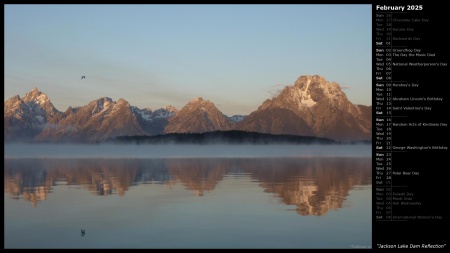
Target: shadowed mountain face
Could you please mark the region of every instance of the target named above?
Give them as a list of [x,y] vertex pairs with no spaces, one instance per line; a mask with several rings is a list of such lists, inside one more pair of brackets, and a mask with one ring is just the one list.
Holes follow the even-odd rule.
[[[279,133],[288,130],[300,135],[311,135],[345,141],[354,140],[370,140],[372,124],[371,115],[371,107],[352,104],[348,99],[337,83],[328,81],[322,77],[317,76],[302,76],[298,78],[294,85],[285,87],[277,97],[266,101],[254,112],[240,122],[237,128],[242,130],[255,131],[261,130],[267,133]],[[280,120],[275,123],[270,118],[278,117]]]
[[5,121],[4,133],[5,141],[69,142],[93,142],[119,136],[131,136],[154,135],[162,133],[167,123],[167,119],[176,113],[176,108],[169,106],[153,111],[149,109],[140,109],[133,106],[123,99],[119,99],[117,102],[107,97],[100,98],[91,102],[86,106],[74,108],[70,107],[64,112],[59,112],[52,104],[46,95],[35,88],[22,99],[18,96],[14,96],[4,103],[4,123]]
[[372,140],[372,106],[355,105],[350,102],[337,83],[328,82],[322,76],[300,76],[294,85],[285,87],[277,97],[265,101],[258,109],[247,116],[243,115],[236,115],[228,117],[218,110],[213,103],[200,97],[191,101],[178,111],[174,107],[170,106],[153,111],[149,109],[139,109],[121,98],[117,102],[107,97],[100,98],[91,102],[86,106],[74,108],[70,107],[63,113],[58,111],[52,104],[47,96],[35,88],[21,99],[18,95],[7,100],[4,104],[4,135],[5,141],[69,142],[95,142],[119,136],[149,136],[167,133],[199,133],[215,131],[236,130],[274,134],[285,134],[322,137],[340,141]]
[[48,121],[51,121],[54,117],[58,117],[61,113],[53,106],[46,94],[42,93],[35,88],[22,98],[17,95],[7,100],[4,104],[4,135],[5,141],[16,140],[29,140],[42,131]]
[[251,114],[241,125],[237,127],[241,130],[253,132],[257,132],[273,134],[286,134],[308,136],[314,136],[314,132],[306,123],[303,119],[290,110],[285,108],[279,108],[275,107],[273,108],[269,108],[265,110],[259,110]]
[[106,139],[110,137],[128,135],[146,135],[146,132],[141,127],[128,102],[122,99],[115,102],[110,99],[105,97],[91,102],[87,105],[75,111],[70,111],[56,124],[48,124],[41,133],[36,136],[34,140],[41,141],[53,141],[68,140],[91,142],[98,140]]
[[144,109],[140,109],[136,107],[132,106],[132,110],[136,117],[140,126],[141,126],[148,135],[156,135],[160,134],[164,132],[164,128],[167,126],[169,118],[176,114],[177,110],[174,106],[166,106],[165,108],[161,108],[154,111],[148,108]]

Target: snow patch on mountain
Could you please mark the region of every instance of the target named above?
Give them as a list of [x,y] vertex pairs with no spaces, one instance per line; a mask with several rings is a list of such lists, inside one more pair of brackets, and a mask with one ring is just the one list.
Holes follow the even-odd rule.
[[172,117],[175,113],[174,111],[170,111],[166,109],[167,107],[166,108],[162,108],[155,111],[153,113],[151,116],[151,117],[156,119],[157,118],[168,118]]
[[230,117],[227,118],[232,122],[236,123],[240,122],[245,119],[246,116],[244,115],[234,115]]
[[163,108],[158,109],[154,111],[153,112],[150,108],[140,109],[134,106],[131,106],[132,110],[132,112],[139,115],[144,121],[151,122],[157,119],[167,119],[171,117],[175,114],[177,110],[172,106],[167,106]]
[[146,109],[142,109],[142,110],[135,111],[146,121],[150,121],[154,120],[152,118],[152,113],[154,113],[150,110]]

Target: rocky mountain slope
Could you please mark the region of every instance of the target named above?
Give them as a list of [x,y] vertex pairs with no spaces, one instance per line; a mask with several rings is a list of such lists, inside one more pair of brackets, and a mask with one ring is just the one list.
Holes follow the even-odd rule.
[[96,142],[118,136],[150,136],[167,133],[199,133],[215,131],[237,130],[273,134],[285,134],[321,137],[341,141],[372,140],[372,106],[354,105],[349,101],[339,85],[334,82],[330,82],[318,75],[313,76],[305,75],[298,78],[294,84],[286,87],[275,97],[264,101],[258,109],[248,115],[236,115],[229,117],[223,114],[211,101],[198,97],[189,102],[180,110],[170,106],[153,111],[149,108],[141,109],[131,105],[121,97],[117,102],[107,97],[97,99],[84,106],[74,108],[70,107],[64,112],[57,111],[47,96],[36,88],[29,92],[21,99],[18,94],[4,102],[4,135],[5,141],[79,142]]
[[164,130],[165,133],[196,133],[207,132],[217,130],[231,130],[231,123],[227,116],[220,112],[213,103],[208,100],[203,100],[202,96],[192,100],[187,104],[176,114],[168,120],[168,124]]
[[256,111],[251,114],[238,124],[237,129],[241,130],[254,131],[269,133],[285,133],[303,135],[313,135],[319,137],[324,137],[342,141],[355,140],[367,140],[371,139],[372,120],[371,111],[371,106],[355,105],[348,100],[345,94],[337,83],[328,81],[320,76],[317,75],[313,76],[302,76],[298,78],[294,85],[285,87],[276,98],[266,100]]
[[4,135],[5,141],[16,140],[27,140],[32,138],[36,135],[41,132],[48,122],[61,114],[53,105],[47,95],[41,92],[36,87],[33,90],[29,92],[22,98],[18,95],[12,97],[4,103]]

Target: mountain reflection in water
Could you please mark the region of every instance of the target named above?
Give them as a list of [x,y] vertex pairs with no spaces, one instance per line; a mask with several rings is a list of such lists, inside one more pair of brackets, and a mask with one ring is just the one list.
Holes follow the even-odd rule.
[[296,206],[296,212],[300,215],[310,215],[321,216],[332,210],[342,208],[343,203],[350,191],[357,185],[371,185],[371,158],[327,158],[199,158],[177,159],[4,159],[4,192],[9,194],[12,199],[23,199],[32,203],[35,208],[52,193],[52,188],[59,185],[69,185],[78,186],[87,190],[94,195],[111,195],[115,194],[125,197],[130,188],[142,184],[159,184],[170,187],[178,184],[197,195],[202,196],[214,190],[219,183],[229,177],[246,177],[255,182],[266,192],[275,194],[286,205]]

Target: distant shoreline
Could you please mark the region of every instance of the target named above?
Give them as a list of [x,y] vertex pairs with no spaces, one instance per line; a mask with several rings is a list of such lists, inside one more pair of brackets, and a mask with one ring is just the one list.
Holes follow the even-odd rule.
[[303,136],[283,134],[276,135],[276,134],[261,133],[235,130],[231,130],[229,131],[216,131],[200,133],[173,133],[150,136],[121,136],[98,142],[101,143],[128,144],[196,144],[200,145],[211,144],[251,144],[260,145],[283,144],[324,144],[328,145],[333,144],[369,144],[373,143],[369,140],[365,141],[340,142],[331,139],[311,136]]
[[274,134],[235,130],[231,130],[225,131],[220,130],[216,131],[199,133],[172,133],[147,136],[118,136],[103,140],[69,140],[47,141],[5,141],[4,144],[12,144],[16,143],[27,144],[89,144],[93,145],[104,144],[133,144],[137,145],[146,144],[159,144],[163,145],[167,144],[194,145],[211,145],[215,144],[224,145],[276,145],[280,144],[303,145],[309,145],[313,144],[324,145],[338,145],[361,144],[372,145],[372,140],[336,141],[332,139],[312,136],[304,136],[284,134]]

